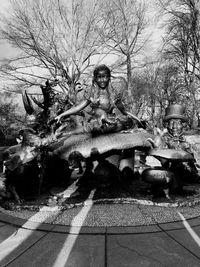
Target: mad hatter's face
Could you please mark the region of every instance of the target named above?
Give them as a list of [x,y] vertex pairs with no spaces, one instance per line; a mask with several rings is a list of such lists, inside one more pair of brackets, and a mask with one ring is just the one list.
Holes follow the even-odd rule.
[[168,121],[168,125],[167,128],[169,132],[172,136],[177,137],[181,135],[183,131],[183,124],[181,119],[171,119]]

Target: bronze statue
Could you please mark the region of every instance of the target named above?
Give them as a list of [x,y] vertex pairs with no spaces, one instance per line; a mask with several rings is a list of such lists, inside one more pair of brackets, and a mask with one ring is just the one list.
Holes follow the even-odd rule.
[[[43,99],[43,101],[39,101],[34,97],[32,96],[30,97],[25,90],[23,94],[23,98],[24,106],[26,111],[29,115],[33,115],[34,113],[34,120],[31,124],[31,128],[32,126],[39,134],[44,133],[44,135],[49,134],[51,134],[51,132],[55,131],[56,126],[49,123],[55,116],[60,114],[71,107],[72,105],[67,95],[60,92],[59,93],[54,90],[54,87],[59,83],[58,79],[51,82],[48,79],[45,83],[45,85],[41,85],[40,87],[42,91]],[[31,99],[41,110],[42,111],[36,112],[34,110]]]
[[[40,128],[34,127],[32,132],[24,130],[22,142],[18,146],[18,150],[7,160],[6,165],[14,178],[19,167],[30,162],[34,161],[39,171],[40,188],[44,177],[48,178],[44,171],[51,169],[53,163],[57,159],[56,165],[52,170],[59,172],[59,162],[68,164],[71,161],[75,162],[81,174],[82,170],[78,160],[83,160],[87,161],[87,171],[91,170],[92,162],[96,160],[93,155],[92,151],[97,151],[101,159],[98,163],[100,165],[95,168],[94,176],[98,174],[99,179],[109,179],[108,174],[113,172],[107,168],[116,169],[123,175],[123,169],[132,169],[131,175],[134,175],[134,152],[135,148],[144,150],[150,148],[151,144],[145,141],[153,136],[143,129],[137,129],[143,125],[138,118],[126,110],[121,99],[121,95],[115,95],[115,91],[110,88],[111,73],[109,68],[103,64],[94,69],[92,87],[85,91],[83,101],[76,106],[72,106],[63,112],[56,108],[57,104],[56,95],[53,90],[54,84],[46,82],[45,86],[41,87],[44,97],[44,101],[38,104],[35,99],[31,99],[42,108],[41,113],[36,117],[36,121]],[[72,130],[69,130],[70,121],[63,123],[63,119],[70,118],[71,115],[79,115],[83,111],[83,125]],[[26,110],[28,114],[33,114],[33,109],[31,106],[31,101],[27,94],[24,94],[24,101]],[[12,170],[12,158],[17,158],[17,162]],[[66,180],[70,178],[70,172],[68,169],[67,174]],[[26,158],[26,152],[29,152],[30,157]],[[74,161],[74,152],[77,152]],[[102,169],[104,165],[105,170]]]
[[[80,127],[71,132],[65,132],[65,126],[63,127],[61,126],[56,132],[56,136],[59,137],[64,135],[68,135],[68,136],[81,133],[102,134],[112,132],[117,132],[129,129],[134,126],[132,119],[133,119],[139,124],[141,124],[140,120],[137,117],[125,110],[124,106],[121,100],[121,95],[115,96],[111,94],[110,86],[110,82],[111,74],[110,69],[105,65],[101,65],[96,67],[93,73],[93,83],[92,87],[87,90],[84,98],[82,102],[61,114],[55,117],[55,120],[58,124],[62,119],[71,115],[77,114],[82,111],[86,112],[85,113],[85,120],[82,127]],[[120,110],[121,114],[122,115],[116,116],[114,112],[114,108]]]
[[[165,186],[167,190],[166,194],[169,199],[169,191],[172,193],[184,193],[183,188],[184,182],[198,182],[199,178],[198,171],[199,173],[199,168],[194,157],[192,150],[192,146],[187,142],[183,131],[184,127],[184,123],[188,121],[185,115],[185,110],[183,106],[178,104],[174,104],[167,107],[165,116],[163,120],[166,128],[162,130],[156,128],[157,134],[154,140],[154,149],[148,153],[158,159],[161,163],[162,167],[152,168],[145,171],[143,175],[144,180],[151,181],[152,185],[154,183],[154,179],[153,175],[158,177],[165,182]],[[167,184],[166,182],[166,178],[169,178]]]

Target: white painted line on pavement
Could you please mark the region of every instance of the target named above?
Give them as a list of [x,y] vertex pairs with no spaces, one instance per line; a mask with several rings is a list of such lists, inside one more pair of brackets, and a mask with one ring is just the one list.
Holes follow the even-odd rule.
[[56,267],[62,267],[66,266],[68,259],[73,248],[79,233],[80,233],[81,228],[86,218],[88,213],[92,207],[93,203],[93,199],[96,189],[95,189],[91,191],[90,194],[85,202],[88,205],[83,206],[83,207],[80,212],[76,215],[72,221],[70,230],[66,240],[53,266]]
[[[38,229],[40,225],[46,221],[46,220],[52,216],[52,211],[54,211],[53,215],[54,216],[58,215],[61,211],[57,209],[53,210],[51,207],[50,210],[51,212],[44,213],[47,211],[47,207],[42,207],[39,212],[35,214],[25,222],[22,226],[22,228],[18,229],[5,240],[0,244],[0,260],[2,260],[9,255],[13,251],[30,237],[33,233],[33,231]],[[74,231],[73,226],[80,222],[79,226],[80,225],[82,224],[90,208],[91,208],[92,203],[91,201],[91,205],[90,205],[85,209],[83,208],[80,213],[76,216],[72,222],[72,227],[70,228]],[[78,186],[76,185],[77,181],[74,182],[74,183],[65,190],[64,196],[66,197],[70,197],[76,190]],[[29,227],[29,221],[33,221],[34,223],[34,228],[32,224],[31,229],[31,230],[28,229]],[[71,244],[76,241],[75,240],[70,241],[71,237],[70,235],[67,241]],[[89,197],[88,200],[92,198],[95,192],[91,192]],[[23,229],[23,228],[27,228],[27,229]],[[41,215],[42,212],[42,217]]]
[[186,220],[184,216],[179,212],[178,213],[179,215],[182,220],[182,222],[186,229],[189,233],[193,239],[197,244],[200,248],[200,239],[199,237],[191,227],[187,221]]
[[69,198],[77,189],[78,187],[77,182],[78,184],[78,180],[77,180],[71,184],[63,193],[63,197],[65,198]]
[[[31,230],[27,229],[22,229],[25,228],[29,228],[29,221],[23,224],[22,228],[20,228],[18,229],[0,244],[0,260],[2,260],[6,257],[16,249],[32,235],[34,230],[36,230],[41,224],[42,223],[46,221],[46,219],[53,215],[49,214],[48,212],[47,214],[43,214],[43,216],[42,220],[39,221],[41,222],[34,222],[34,228],[32,224]],[[40,212],[38,212],[33,216],[31,218],[32,222],[33,221],[38,218]],[[59,212],[60,211],[56,212],[59,213]],[[54,215],[55,217],[55,212]]]

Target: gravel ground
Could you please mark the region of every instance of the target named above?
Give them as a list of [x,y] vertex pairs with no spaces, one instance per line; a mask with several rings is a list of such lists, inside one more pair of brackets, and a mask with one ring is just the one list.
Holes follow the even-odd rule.
[[[174,202],[171,202],[162,197],[152,200],[152,196],[150,193],[145,196],[137,192],[137,197],[133,194],[131,190],[127,191],[123,190],[116,192],[114,190],[109,194],[104,188],[103,192],[97,190],[91,199],[87,199],[89,192],[77,192],[73,193],[72,186],[70,189],[72,194],[71,197],[63,198],[61,197],[66,194],[66,190],[62,191],[57,189],[53,190],[55,196],[44,195],[39,199],[25,202],[19,205],[11,201],[1,202],[1,206],[0,211],[7,214],[20,218],[41,223],[49,223],[62,225],[85,226],[95,227],[98,226],[106,227],[115,226],[128,226],[149,225],[159,223],[172,222],[180,220],[179,212],[187,219],[200,216],[200,204],[199,199],[200,184],[191,186],[190,184],[185,190],[186,194],[185,196],[175,196]],[[187,194],[187,192],[191,192],[195,187],[195,194]],[[144,188],[142,188],[142,193],[144,192]]]
[[42,210],[38,212],[28,211],[30,210],[11,211],[1,208],[0,211],[6,214],[23,219],[41,223],[49,223],[62,225],[75,226],[105,227],[118,226],[129,226],[150,225],[160,223],[172,222],[176,221],[180,221],[180,217],[178,213],[179,212],[187,219],[194,218],[200,216],[200,207],[199,205],[192,208],[191,207],[173,208],[162,207],[154,206],[131,204],[101,204],[92,206],[87,214],[86,218],[78,220],[74,220],[84,209],[87,206],[78,207],[71,209],[59,211],[44,211]]

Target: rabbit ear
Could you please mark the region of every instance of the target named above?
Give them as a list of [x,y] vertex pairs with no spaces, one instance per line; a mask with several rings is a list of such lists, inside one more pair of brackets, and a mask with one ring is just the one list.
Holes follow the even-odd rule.
[[34,112],[34,110],[31,99],[28,94],[26,90],[25,90],[22,95],[22,98],[25,110],[27,113],[27,114],[32,115]]

